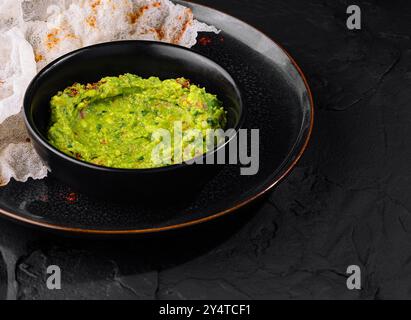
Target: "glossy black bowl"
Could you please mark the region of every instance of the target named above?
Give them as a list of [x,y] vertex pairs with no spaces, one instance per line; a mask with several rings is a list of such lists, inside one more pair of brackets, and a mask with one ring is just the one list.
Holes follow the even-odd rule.
[[[24,101],[25,122],[33,144],[37,152],[51,170],[51,174],[78,190],[104,197],[136,195],[134,197],[164,195],[179,193],[183,194],[193,190],[200,185],[215,172],[216,166],[208,165],[194,165],[182,164],[152,169],[117,169],[98,166],[69,157],[49,144],[46,138],[50,115],[50,98],[60,91],[74,83],[93,83],[106,76],[116,76],[126,73],[132,73],[144,77],[156,76],[162,79],[184,77],[189,79],[194,83],[207,88],[208,92],[216,94],[223,103],[227,112],[228,128],[234,128],[237,132],[241,125],[245,113],[238,88],[232,77],[219,65],[207,58],[188,49],[168,44],[146,41],[122,41],[101,44],[84,48],[68,54],[56,60],[43,69],[33,80],[27,89]],[[217,149],[227,151],[228,141]],[[215,149],[202,157],[212,157],[216,153]]]

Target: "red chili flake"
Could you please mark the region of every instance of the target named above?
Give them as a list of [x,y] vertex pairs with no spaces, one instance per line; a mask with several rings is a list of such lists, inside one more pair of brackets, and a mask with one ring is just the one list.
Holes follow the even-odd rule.
[[66,202],[70,204],[73,204],[77,202],[78,198],[77,194],[73,192],[71,193],[69,193],[65,198]]
[[136,12],[132,12],[128,14],[128,19],[130,24],[135,24],[140,17],[141,16],[145,13],[144,12],[150,8],[148,5],[145,5],[137,10]]
[[69,90],[68,94],[70,97],[74,97],[79,93],[78,90],[73,87],[72,86]]
[[157,34],[159,40],[163,40],[165,36],[165,34],[163,28],[161,27],[162,28],[154,29],[154,30]]
[[212,39],[210,37],[204,36],[200,38],[199,41],[200,45],[206,46],[212,43]]
[[26,142],[28,143],[32,141],[31,140],[30,138],[26,138]]
[[91,83],[90,85],[90,83],[86,85],[86,89],[89,90],[97,90],[99,87],[99,83],[97,82],[95,83]]
[[90,16],[88,17],[87,17],[85,21],[90,25],[88,26],[95,28],[97,24],[97,21],[95,16]]
[[41,54],[35,54],[35,61],[38,62],[42,61],[44,58]]
[[178,83],[184,88],[190,88],[190,80],[183,78],[179,78],[175,81]]
[[58,36],[59,32],[59,30],[57,29],[53,29],[47,36],[47,41],[46,46],[47,44],[48,49],[51,49],[50,50],[58,44],[61,40]]
[[44,202],[48,202],[49,198],[48,199],[48,194],[44,194],[40,196],[39,199],[40,201]]
[[220,42],[223,43],[224,43],[225,39],[222,35],[220,38]]
[[92,9],[95,10],[96,10],[97,7],[101,4],[101,0],[98,0],[94,1],[91,5]]

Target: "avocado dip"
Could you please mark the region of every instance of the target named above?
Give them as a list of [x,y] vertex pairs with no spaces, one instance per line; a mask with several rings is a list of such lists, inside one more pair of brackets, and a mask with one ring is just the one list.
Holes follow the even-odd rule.
[[107,167],[130,169],[138,169],[159,167],[182,162],[175,160],[173,155],[167,164],[159,164],[152,160],[152,152],[158,143],[158,139],[153,138],[154,133],[159,129],[169,130],[173,149],[174,141],[175,122],[180,121],[182,131],[182,150],[193,140],[184,137],[184,132],[191,129],[197,129],[202,135],[203,153],[208,151],[206,140],[207,130],[224,128],[226,124],[226,113],[217,97],[183,78],[166,80],[162,81],[156,77],[145,79],[132,74],[126,74],[118,77],[106,77],[96,83],[84,85],[77,83],[52,97],[50,104],[51,108],[51,118],[48,133],[48,140],[54,147],[68,155],[87,162]]

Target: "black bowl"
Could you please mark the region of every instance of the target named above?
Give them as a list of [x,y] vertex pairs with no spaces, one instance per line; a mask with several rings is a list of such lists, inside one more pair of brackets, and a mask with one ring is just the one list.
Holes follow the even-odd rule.
[[[211,60],[188,49],[168,44],[148,41],[121,41],[101,44],[83,48],[68,54],[56,60],[44,68],[33,80],[27,89],[24,101],[25,122],[34,147],[51,171],[50,173],[77,190],[105,197],[139,195],[163,195],[179,193],[183,194],[193,190],[204,182],[215,172],[217,165],[195,165],[181,164],[152,169],[117,169],[98,166],[69,157],[49,144],[46,138],[50,114],[50,98],[60,91],[74,83],[93,83],[106,76],[116,76],[126,73],[132,73],[144,77],[156,76],[162,79],[184,77],[189,79],[194,83],[207,88],[208,92],[216,94],[223,103],[227,112],[228,128],[234,128],[237,132],[243,122],[244,112],[240,92],[232,77],[221,67]],[[229,141],[217,148],[224,152],[226,152]],[[202,157],[212,157],[217,152],[216,148]]]

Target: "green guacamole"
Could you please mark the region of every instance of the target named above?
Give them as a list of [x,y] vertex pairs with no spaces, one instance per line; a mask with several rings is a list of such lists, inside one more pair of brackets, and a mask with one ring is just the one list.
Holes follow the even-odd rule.
[[[202,134],[201,143],[204,151],[200,154],[208,151],[206,140],[206,136],[209,129],[220,129],[226,127],[226,114],[221,103],[216,96],[208,93],[204,89],[192,84],[185,78],[163,80],[153,77],[146,79],[130,74],[126,74],[118,77],[107,77],[94,84],[75,84],[51,98],[51,118],[48,133],[48,140],[56,148],[68,155],[87,162],[108,167],[129,169],[134,168],[153,168],[182,162],[181,158],[174,158],[174,143],[175,131],[182,134],[182,139],[178,140],[183,151],[187,145],[193,142],[194,137],[186,133],[191,129],[195,129]],[[169,130],[172,143],[171,158],[164,163],[160,164],[152,159],[152,152],[162,138],[158,138],[155,133],[160,129]],[[175,130],[176,121],[181,123],[181,130]],[[200,155],[195,149],[192,154],[193,157]]]

